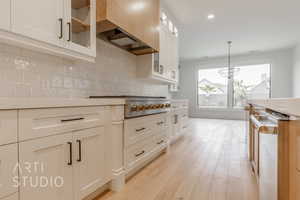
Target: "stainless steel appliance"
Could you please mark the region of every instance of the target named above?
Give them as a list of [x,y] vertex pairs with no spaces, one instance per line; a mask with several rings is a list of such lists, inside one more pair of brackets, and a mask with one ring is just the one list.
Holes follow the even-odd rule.
[[262,111],[262,112],[251,115],[250,118],[253,128],[252,136],[253,146],[251,154],[252,154],[252,165],[257,176],[259,185],[259,200],[278,200],[278,193],[280,184],[278,180],[278,153],[279,149],[278,138],[280,128],[279,127],[280,121],[290,120],[288,116],[282,115],[282,114],[270,111],[268,112]]
[[171,107],[171,102],[165,97],[157,97],[137,96],[92,96],[89,98],[123,98],[126,100],[125,107],[124,116],[125,114],[125,119],[140,117],[150,115],[162,113],[169,112]]

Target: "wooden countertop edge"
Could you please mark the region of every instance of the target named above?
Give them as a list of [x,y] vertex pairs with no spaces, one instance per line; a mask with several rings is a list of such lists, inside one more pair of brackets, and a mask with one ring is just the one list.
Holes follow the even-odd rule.
[[113,106],[124,105],[125,103],[125,99],[119,99],[115,98],[109,99],[110,98],[99,99],[77,98],[0,98],[0,110],[6,110],[27,109],[49,108],[77,107],[99,106]]
[[267,108],[273,110],[277,112],[291,116],[300,117],[300,98],[283,98],[279,99],[258,99],[248,100],[248,104],[250,104],[256,106]]

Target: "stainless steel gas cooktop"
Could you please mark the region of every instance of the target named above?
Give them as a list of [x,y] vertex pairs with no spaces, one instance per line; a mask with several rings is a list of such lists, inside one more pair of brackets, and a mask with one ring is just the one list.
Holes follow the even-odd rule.
[[156,97],[150,96],[152,97],[146,96],[92,96],[89,98],[124,98],[126,103],[125,104],[125,109],[124,114],[126,119],[139,117],[156,114],[163,113],[170,111],[171,104],[169,100],[165,97]]

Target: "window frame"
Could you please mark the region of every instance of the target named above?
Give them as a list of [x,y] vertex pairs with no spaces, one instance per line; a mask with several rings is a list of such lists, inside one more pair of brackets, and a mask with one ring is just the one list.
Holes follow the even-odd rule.
[[[201,67],[196,67],[196,74],[195,72],[196,78],[196,97],[197,107],[198,109],[207,110],[221,110],[219,111],[226,110],[243,110],[243,108],[241,107],[235,107],[234,104],[234,74],[231,79],[227,79],[227,106],[225,107],[220,107],[200,106],[199,103],[199,93],[198,89],[199,77],[199,71],[202,70],[212,69],[216,69],[225,68],[223,67],[216,67],[221,64],[217,64],[215,65],[208,65]],[[234,64],[234,67],[252,66],[259,65],[269,65],[269,75],[270,79],[269,82],[270,86],[269,93],[269,98],[273,97],[272,96],[272,63],[267,61],[263,61],[265,62],[242,63],[238,63]]]

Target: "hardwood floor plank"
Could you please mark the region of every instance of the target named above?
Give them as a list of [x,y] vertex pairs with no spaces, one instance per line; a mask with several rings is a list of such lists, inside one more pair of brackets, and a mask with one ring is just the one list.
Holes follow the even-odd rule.
[[128,181],[124,189],[118,193],[108,192],[96,200],[257,200],[258,196],[257,185],[249,163],[247,159],[247,152],[245,130],[245,122],[239,121],[211,120],[201,119],[191,119],[191,129],[185,136],[172,146],[170,152],[162,155]]

